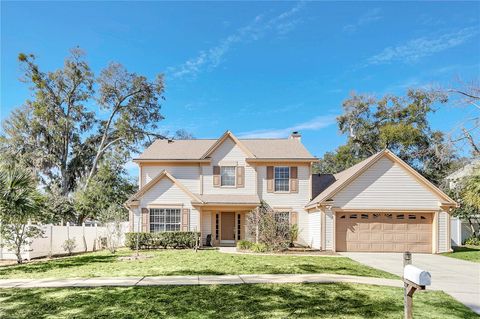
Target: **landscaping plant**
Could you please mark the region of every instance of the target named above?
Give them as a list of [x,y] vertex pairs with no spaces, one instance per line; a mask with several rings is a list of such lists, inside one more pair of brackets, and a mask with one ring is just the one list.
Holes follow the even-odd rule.
[[126,233],[125,245],[131,249],[135,250],[137,246],[137,237],[138,239],[138,246],[140,249],[179,248],[194,248],[201,233],[197,232],[193,232],[175,231],[173,232],[160,232],[156,233],[132,232]]
[[62,244],[62,248],[69,254],[67,255],[72,255],[73,252],[76,247],[76,243],[75,238],[71,238],[73,239],[68,239]]
[[265,201],[261,201],[260,205],[247,215],[247,227],[250,237],[255,238],[255,244],[262,244],[262,250],[270,250],[277,251],[287,249],[291,241],[291,227],[288,218],[282,218],[283,216],[279,213],[273,210]]
[[253,244],[252,242],[245,240],[239,240],[237,243],[237,248],[240,250],[250,250]]
[[123,233],[122,227],[122,223],[127,220],[128,213],[125,208],[117,204],[112,204],[105,210],[99,213],[99,218],[100,222],[104,225],[106,229],[107,247],[111,253],[115,253],[120,245],[121,240]]
[[4,246],[14,251],[17,258],[17,263],[23,263],[22,253],[25,246],[30,245],[33,239],[43,235],[43,230],[36,223],[40,223],[45,216],[46,211],[43,196],[37,191],[35,178],[31,172],[17,165],[0,165],[0,235],[4,241]]

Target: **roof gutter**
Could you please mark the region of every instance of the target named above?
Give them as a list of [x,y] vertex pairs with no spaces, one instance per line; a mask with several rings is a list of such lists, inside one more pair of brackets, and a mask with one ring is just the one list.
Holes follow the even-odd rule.
[[174,162],[181,163],[210,163],[212,159],[140,159],[139,158],[131,160],[135,163],[170,163]]
[[246,161],[250,163],[256,163],[275,162],[299,162],[306,163],[319,162],[319,158],[246,158]]

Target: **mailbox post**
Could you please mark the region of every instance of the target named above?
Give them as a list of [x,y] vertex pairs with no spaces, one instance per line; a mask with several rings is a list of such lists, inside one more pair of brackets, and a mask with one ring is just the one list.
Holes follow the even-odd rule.
[[418,290],[425,290],[426,286],[431,285],[431,276],[429,272],[423,270],[416,267],[412,265],[407,262],[404,267],[404,273],[403,277],[404,285],[404,319],[413,319],[413,294]]

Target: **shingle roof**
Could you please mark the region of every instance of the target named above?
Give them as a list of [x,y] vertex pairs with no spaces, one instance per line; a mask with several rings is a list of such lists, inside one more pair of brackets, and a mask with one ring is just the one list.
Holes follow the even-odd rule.
[[[144,151],[141,155],[136,158],[138,160],[192,160],[200,159],[218,139],[169,140],[164,140],[158,139]],[[287,139],[239,139],[242,144],[258,159],[315,159],[303,145],[302,143],[294,139],[285,138]]]
[[205,152],[215,143],[215,139],[180,140],[170,141],[163,139],[158,139],[148,147],[137,159],[170,159],[174,160],[183,159],[200,159]]

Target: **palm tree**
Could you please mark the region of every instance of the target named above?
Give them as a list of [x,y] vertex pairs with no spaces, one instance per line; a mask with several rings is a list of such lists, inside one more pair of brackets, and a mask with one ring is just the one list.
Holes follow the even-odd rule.
[[37,191],[35,180],[31,173],[25,169],[18,166],[10,165],[0,165],[0,234],[4,238],[7,248],[14,250],[17,257],[17,262],[22,264],[22,250],[23,246],[30,243],[32,239],[41,235],[42,233],[41,229],[35,225],[30,225],[30,221],[40,221],[44,211],[43,204],[43,196]]

